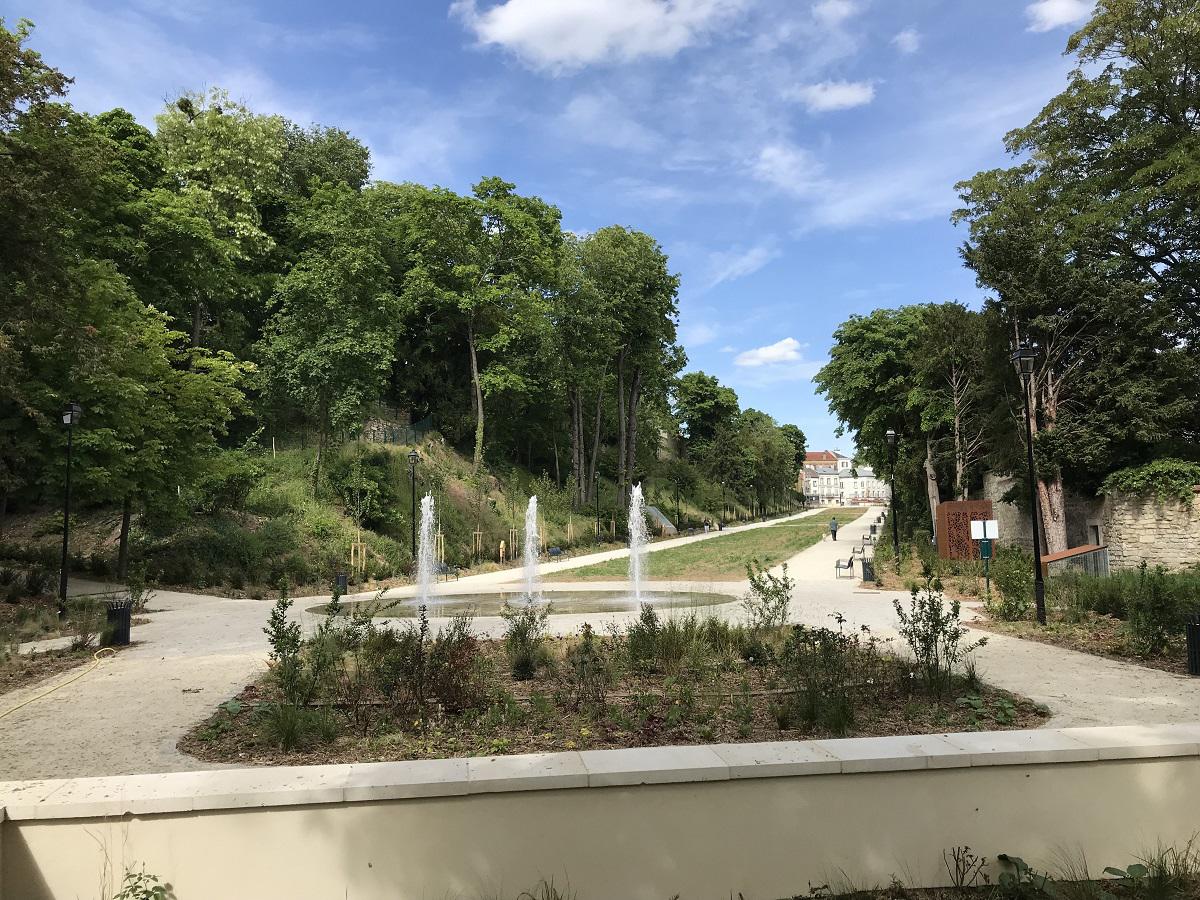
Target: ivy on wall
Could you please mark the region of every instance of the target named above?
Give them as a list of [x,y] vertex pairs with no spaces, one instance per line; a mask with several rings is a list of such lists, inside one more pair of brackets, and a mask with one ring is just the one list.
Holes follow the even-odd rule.
[[1160,501],[1174,499],[1190,504],[1195,497],[1194,487],[1200,484],[1200,463],[1176,459],[1162,459],[1141,466],[1125,468],[1112,473],[1104,481],[1099,492],[1106,495],[1118,492],[1144,496],[1153,496]]

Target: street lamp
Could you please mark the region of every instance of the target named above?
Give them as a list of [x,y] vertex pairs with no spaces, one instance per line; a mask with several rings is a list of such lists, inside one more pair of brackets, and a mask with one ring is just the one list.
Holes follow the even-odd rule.
[[722,517],[721,519],[722,529],[727,519],[726,490],[726,485],[725,481],[721,481],[722,493]]
[[1035,596],[1036,616],[1039,624],[1046,624],[1045,587],[1042,569],[1036,473],[1033,447],[1031,385],[1037,351],[1036,347],[1023,343],[1011,354],[1011,360],[1016,368],[1021,380],[1026,429],[1027,461],[1030,496],[1035,578]]
[[415,566],[417,554],[416,531],[417,526],[416,513],[416,490],[415,471],[420,458],[418,451],[414,448],[409,452],[408,457],[410,469],[411,503],[411,548],[412,556]]
[[895,464],[896,456],[897,432],[893,429],[888,429],[886,433],[890,471],[891,488],[890,493],[890,516],[892,520],[893,546],[897,568],[899,572],[900,560],[900,552],[898,534],[898,525],[896,511]]
[[79,403],[72,401],[64,409],[61,416],[62,425],[67,429],[67,446],[63,525],[63,536],[61,556],[58,613],[60,618],[65,617],[67,605],[68,565],[69,522],[71,495],[71,482],[73,435],[74,427],[80,423],[82,409]]

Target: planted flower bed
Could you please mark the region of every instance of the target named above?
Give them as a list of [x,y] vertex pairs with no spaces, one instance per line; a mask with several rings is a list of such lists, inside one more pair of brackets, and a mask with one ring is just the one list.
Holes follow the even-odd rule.
[[364,612],[343,616],[336,598],[314,636],[302,640],[298,624],[287,621],[288,598],[281,598],[266,629],[273,648],[271,670],[186,735],[180,748],[203,759],[243,763],[350,762],[639,746],[923,733],[1037,726],[1047,713],[1032,702],[980,683],[967,663],[971,649],[957,620],[957,609],[929,586],[902,612],[912,657],[863,629],[852,630],[839,615],[822,628],[785,625],[790,579],[757,572],[745,604],[746,625],[691,614],[666,617],[647,605],[634,623],[598,630],[588,626],[569,639],[547,637],[547,605],[522,602],[505,610],[508,627],[503,640],[485,640],[474,634],[470,617],[460,615],[435,634],[424,617],[401,628],[384,626]]

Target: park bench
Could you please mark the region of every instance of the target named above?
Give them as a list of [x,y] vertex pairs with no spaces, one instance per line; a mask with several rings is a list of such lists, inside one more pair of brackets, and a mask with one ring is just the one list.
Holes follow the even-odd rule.
[[452,576],[457,581],[460,575],[460,568],[457,566],[452,566],[445,563],[439,563],[436,569],[436,575],[440,578],[447,580]]
[[853,569],[856,556],[856,551],[852,550],[851,556],[844,560],[839,559],[835,561],[835,577],[840,579],[842,571],[848,571],[853,575]]
[[556,547],[550,547],[547,552],[550,559],[555,560],[559,559],[564,556],[563,551],[560,547],[554,546]]

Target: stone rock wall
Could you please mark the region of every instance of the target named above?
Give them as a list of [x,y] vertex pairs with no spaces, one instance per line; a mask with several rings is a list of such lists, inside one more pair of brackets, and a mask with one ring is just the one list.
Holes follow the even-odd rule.
[[1188,503],[1171,500],[1160,502],[1154,498],[1117,493],[1108,496],[1104,505],[1103,538],[1109,546],[1110,566],[1115,569],[1136,567],[1144,561],[1151,565],[1162,565],[1171,569],[1182,568],[1200,561],[1200,500]]
[[1019,546],[1032,552],[1032,533],[1030,520],[1027,512],[1015,504],[1002,501],[1003,496],[1018,483],[1013,477],[988,473],[984,475],[982,498],[993,502],[993,518],[997,520],[1000,534],[999,543]]

